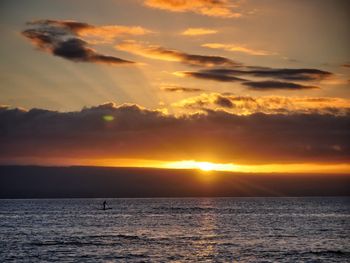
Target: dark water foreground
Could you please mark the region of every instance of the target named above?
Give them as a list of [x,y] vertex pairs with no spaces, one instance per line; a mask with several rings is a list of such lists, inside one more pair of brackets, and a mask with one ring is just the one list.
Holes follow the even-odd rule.
[[0,262],[218,262],[350,262],[350,198],[321,198],[234,198],[148,199],[107,199],[108,205],[113,208],[105,211],[101,210],[102,199],[0,200]]

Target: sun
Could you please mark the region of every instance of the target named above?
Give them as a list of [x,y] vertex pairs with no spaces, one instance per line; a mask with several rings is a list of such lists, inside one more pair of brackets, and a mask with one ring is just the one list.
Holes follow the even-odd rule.
[[204,162],[192,160],[183,160],[181,161],[169,162],[163,165],[164,168],[186,169],[196,169],[204,171],[238,171],[240,167],[240,166],[230,163],[220,163]]
[[215,166],[213,163],[207,162],[197,162],[196,164],[198,169],[202,170],[203,171],[210,171],[214,170]]

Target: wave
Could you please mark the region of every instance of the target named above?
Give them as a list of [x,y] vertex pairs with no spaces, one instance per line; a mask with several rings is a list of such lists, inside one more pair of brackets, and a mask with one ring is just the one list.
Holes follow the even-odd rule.
[[324,251],[320,250],[322,251],[312,251],[308,252],[311,254],[320,255],[341,255],[339,256],[345,255],[343,256],[347,255],[350,256],[350,252],[349,251],[333,250],[322,250]]
[[[115,245],[120,243],[115,241],[130,240],[139,240],[144,239],[143,237],[135,235],[118,234],[116,235],[95,235],[82,237],[72,238],[72,237],[65,240],[61,240],[37,241],[31,242],[28,244],[35,246],[86,246],[90,245],[94,246],[98,246]],[[115,242],[110,242],[113,241]]]

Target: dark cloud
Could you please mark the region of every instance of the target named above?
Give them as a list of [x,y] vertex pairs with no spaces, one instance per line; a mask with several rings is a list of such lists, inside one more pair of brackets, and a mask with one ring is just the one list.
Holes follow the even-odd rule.
[[277,69],[269,68],[260,68],[250,67],[246,70],[232,69],[215,69],[205,70],[206,73],[221,75],[226,76],[242,76],[240,75],[248,76],[261,77],[265,77],[283,80],[296,81],[315,81],[324,79],[333,75],[331,72],[329,72],[317,69],[302,68],[300,69],[290,69],[286,68],[282,69],[276,68]]
[[312,89],[318,89],[318,87],[314,86],[308,86],[289,82],[273,81],[247,81],[242,84],[252,89],[259,90],[263,90],[280,89],[293,90]]
[[223,96],[218,95],[215,100],[215,104],[220,106],[223,107],[232,108],[234,105],[229,98],[227,98]]
[[[220,162],[247,163],[273,163],[294,162],[337,163],[348,162],[350,155],[350,115],[337,116],[328,114],[268,114],[258,113],[247,115],[237,115],[223,111],[208,110],[204,113],[189,114],[178,117],[171,115],[166,115],[158,111],[145,109],[135,105],[128,105],[116,106],[110,103],[90,108],[86,108],[77,112],[58,112],[39,109],[34,109],[27,111],[2,107],[0,111],[0,158],[34,157],[43,158],[53,157],[68,158],[132,158],[174,160],[210,160]],[[221,99],[217,102],[225,105],[230,106],[226,101]]]
[[116,57],[103,55],[95,52],[93,49],[87,47],[87,42],[77,38],[73,38],[66,41],[62,42],[54,49],[52,51],[53,54],[64,58],[78,62],[97,62],[109,64],[113,64],[132,63],[131,61],[127,61]]
[[48,27],[52,27],[61,28],[66,30],[69,32],[71,32],[78,33],[80,30],[89,28],[93,28],[95,27],[91,25],[83,22],[72,21],[68,20],[56,20],[45,19],[41,20],[37,20],[33,21],[27,23],[27,25],[31,25],[35,26],[39,25]]
[[[316,89],[317,86],[301,84],[292,82],[290,81],[301,81],[305,82],[312,81],[318,81],[333,76],[333,74],[329,72],[316,69],[279,69],[265,68],[245,67],[245,69],[238,69],[239,67],[244,68],[238,65],[236,69],[220,68],[208,69],[197,71],[189,71],[181,72],[180,74],[200,79],[212,80],[222,82],[242,82],[246,86],[253,89],[260,90],[274,89],[291,90]],[[246,78],[248,77],[271,78],[273,80],[261,81],[251,81]]]
[[216,81],[225,82],[236,82],[245,81],[247,80],[238,77],[227,75],[221,74],[211,73],[207,71],[203,71],[195,72],[185,71],[187,72],[181,72],[183,75],[192,77],[200,79],[212,80]]
[[193,65],[207,65],[211,66],[216,65],[231,65],[235,66],[239,64],[231,60],[227,58],[218,56],[211,56],[197,55],[184,53],[180,53],[179,55],[185,63]]
[[329,77],[334,74],[329,72],[317,69],[310,69],[306,68],[298,69],[272,69],[268,69],[247,71],[246,75],[247,74],[251,74],[258,77],[270,77],[278,79],[297,81],[315,81],[323,79]]
[[66,59],[76,62],[88,62],[110,64],[116,65],[121,64],[130,64],[134,62],[98,53],[92,48],[88,47],[88,43],[77,36],[76,34],[80,29],[93,27],[85,23],[70,21],[42,20],[32,22],[28,23],[32,28],[23,31],[22,35],[28,39],[37,47],[41,50]]

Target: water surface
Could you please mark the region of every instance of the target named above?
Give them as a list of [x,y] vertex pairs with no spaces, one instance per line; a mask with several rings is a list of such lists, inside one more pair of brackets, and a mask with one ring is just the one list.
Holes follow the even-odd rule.
[[325,198],[183,198],[133,199],[107,199],[107,203],[112,209],[105,211],[101,210],[102,199],[0,200],[0,262],[218,262],[350,262],[350,198]]

